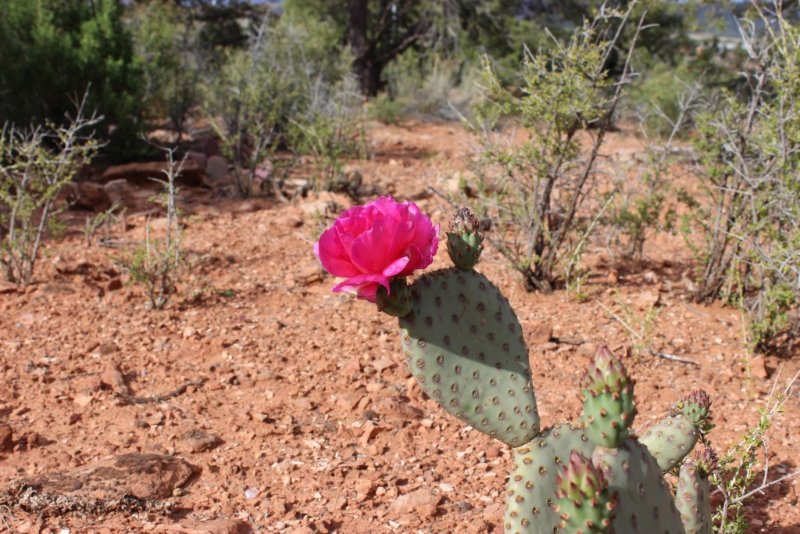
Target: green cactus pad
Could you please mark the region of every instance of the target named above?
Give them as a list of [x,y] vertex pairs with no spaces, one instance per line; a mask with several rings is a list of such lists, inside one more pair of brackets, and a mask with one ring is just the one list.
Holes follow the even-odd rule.
[[597,448],[592,455],[592,461],[596,467],[602,470],[608,483],[608,490],[617,494],[617,505],[611,531],[617,534],[653,533],[676,534],[685,534],[678,510],[675,506],[669,486],[665,480],[656,461],[646,448],[634,440],[629,438],[617,449]]
[[507,505],[504,522],[506,534],[569,532],[561,529],[560,524],[562,520],[557,510],[556,479],[562,467],[568,461],[572,450],[588,458],[595,446],[589,440],[583,430],[566,424],[562,424],[544,431],[529,443],[514,450],[514,468],[510,474],[507,490]]
[[383,286],[379,286],[376,295],[376,303],[379,311],[398,318],[406,316],[411,310],[413,306],[411,289],[407,284],[404,278],[396,278],[390,281],[390,292],[389,294]]
[[593,465],[591,461],[579,453],[572,451],[568,462],[556,479],[556,491],[558,499],[558,510],[563,521],[563,526],[575,532],[596,533],[606,532],[611,523],[616,505],[615,496],[608,491],[608,484],[602,472]]
[[665,472],[677,467],[692,450],[697,442],[698,438],[698,431],[687,416],[681,414],[669,416],[660,421],[650,428],[639,438],[639,442],[645,446],[655,458],[661,470]]
[[584,402],[583,409],[583,418],[589,438],[598,446],[609,447],[619,446],[628,436],[630,427],[636,414],[633,396],[633,383],[621,361],[617,358],[605,347],[600,347],[582,380]]
[[681,466],[679,482],[677,486],[675,500],[684,525],[686,534],[712,534],[710,495],[710,484],[703,471],[692,460],[688,460]]
[[524,445],[539,432],[539,420],[528,360],[528,353],[516,315],[507,300],[489,280],[477,272],[448,268],[423,275],[412,285],[413,305],[412,312],[400,319],[401,336],[411,372],[426,393],[441,404],[444,409],[477,429],[513,447]]

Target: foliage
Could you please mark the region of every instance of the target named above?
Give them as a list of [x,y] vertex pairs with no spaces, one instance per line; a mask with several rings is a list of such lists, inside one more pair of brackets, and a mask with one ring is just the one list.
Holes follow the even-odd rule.
[[[711,481],[723,495],[724,501],[714,515],[715,532],[722,534],[745,534],[749,529],[744,513],[744,504],[748,498],[762,491],[767,487],[800,475],[800,471],[795,471],[776,480],[768,481],[769,469],[769,460],[767,454],[768,432],[772,425],[776,416],[782,412],[784,403],[791,396],[799,375],[795,375],[782,391],[776,392],[774,388],[766,402],[766,407],[760,410],[758,422],[746,431],[741,440],[733,445],[721,456],[718,469],[712,474]],[[764,455],[762,459],[764,465],[762,482],[757,485],[759,472],[757,468],[762,450]]]
[[[635,159],[628,165],[614,166],[618,174],[611,196],[613,204],[605,223],[610,232],[610,239],[622,252],[623,257],[642,260],[644,251],[644,244],[651,230],[672,230],[677,216],[675,206],[670,203],[668,195],[672,189],[670,175],[679,156],[676,144],[682,132],[686,130],[699,103],[701,87],[697,85],[685,86],[675,102],[667,101],[667,112],[656,101],[650,104],[650,112],[641,118],[640,124],[645,144],[643,160]],[[665,138],[653,140],[648,134],[648,123],[655,125],[657,130],[668,132]]]
[[130,275],[132,281],[143,286],[152,309],[162,309],[176,291],[176,284],[179,279],[184,265],[181,246],[181,233],[180,216],[176,203],[177,190],[175,184],[175,179],[181,172],[185,159],[179,162],[174,160],[174,149],[164,149],[166,156],[166,165],[164,170],[165,180],[153,178],[164,186],[164,194],[161,201],[166,209],[166,223],[161,237],[153,237],[151,225],[147,224],[145,230],[145,241],[141,246],[137,247],[123,265]]
[[70,182],[80,169],[92,159],[99,147],[92,129],[102,118],[96,115],[85,117],[86,97],[74,117],[62,126],[50,124],[25,130],[6,124],[0,136],[0,267],[6,280],[21,285],[28,285],[32,280],[42,240],[56,212],[56,199],[66,184]]
[[213,128],[222,141],[224,154],[234,163],[234,170],[240,193],[245,196],[253,195],[258,184],[280,197],[280,176],[274,154],[283,143],[295,151],[304,149],[326,158],[337,158],[346,151],[349,140],[347,133],[352,124],[353,99],[346,86],[346,68],[335,53],[325,47],[326,39],[315,39],[315,35],[324,34],[324,28],[298,27],[285,20],[275,22],[266,17],[252,34],[248,49],[230,51],[226,63],[205,86],[204,107]]
[[479,102],[481,96],[478,85],[480,74],[480,66],[475,62],[464,61],[439,55],[426,55],[413,50],[408,50],[400,56],[383,71],[387,90],[371,100],[369,110],[371,117],[386,123],[396,123],[404,117],[412,116],[450,120],[472,115],[471,109]]
[[201,59],[197,51],[200,44],[197,30],[193,28],[190,13],[165,0],[155,0],[133,7],[129,16],[129,24],[134,39],[137,62],[141,65],[143,85],[143,97],[147,113],[153,118],[168,117],[179,141],[185,127],[186,114],[198,99],[197,88],[199,80]]
[[[486,65],[486,82],[491,99],[482,108],[482,116],[494,119],[500,114],[510,116],[529,130],[529,137],[520,144],[508,139],[501,143],[496,135],[487,129],[483,130],[483,151],[478,169],[481,191],[479,211],[493,217],[498,233],[491,240],[512,267],[521,274],[528,289],[549,291],[560,275],[561,263],[582,240],[578,212],[593,184],[595,163],[605,135],[609,128],[629,70],[629,61],[619,79],[610,78],[605,66],[630,15],[630,8],[625,14],[608,10],[603,15],[577,29],[566,44],[558,44],[551,50],[537,54],[529,53],[523,65],[523,82],[520,95],[503,88],[493,69]],[[579,131],[590,126],[596,128],[590,153],[582,158]]]
[[800,128],[798,122],[800,87],[800,30],[779,15],[774,19],[761,11],[762,32],[755,23],[746,24],[745,44],[749,57],[741,73],[748,90],[740,94],[724,90],[698,114],[695,146],[699,155],[697,172],[708,200],[694,206],[687,219],[688,240],[697,252],[701,268],[697,298],[703,300],[721,297],[739,306],[748,313],[751,343],[762,348],[774,343],[782,333],[792,337],[797,331],[798,319],[793,314],[800,301],[800,255],[800,189],[797,178],[800,165]]
[[21,124],[42,124],[48,121],[64,125],[64,114],[73,109],[71,100],[91,89],[86,108],[96,110],[105,117],[105,124],[109,137],[108,154],[113,160],[129,157],[136,151],[141,105],[141,72],[134,57],[131,36],[122,23],[122,3],[118,0],[84,0],[65,2],[57,0],[5,0],[0,5],[0,80],[0,120]]

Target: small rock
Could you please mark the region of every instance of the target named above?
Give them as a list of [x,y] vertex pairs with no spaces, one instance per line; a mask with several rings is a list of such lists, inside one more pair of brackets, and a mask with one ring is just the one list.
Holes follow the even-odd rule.
[[389,516],[396,518],[412,513],[421,518],[431,518],[436,512],[437,507],[441,501],[441,496],[435,495],[425,489],[420,489],[397,497],[390,507],[388,511]]
[[364,426],[364,430],[361,437],[360,442],[363,446],[369,445],[369,443],[382,429],[380,428],[371,421],[367,421],[367,422]]
[[211,180],[216,181],[220,180],[227,175],[229,167],[228,161],[223,156],[215,155],[208,158],[205,169],[206,174]]
[[110,292],[119,290],[123,288],[123,283],[121,278],[117,277],[110,280],[109,281],[106,286],[106,290]]
[[9,425],[5,424],[0,424],[0,452],[8,452],[12,451],[14,446],[13,437],[13,430]]
[[373,491],[373,484],[371,480],[365,479],[360,479],[355,482],[356,495],[356,499],[358,502],[362,502],[368,499],[371,495]]
[[205,522],[193,521],[183,522],[179,524],[165,525],[158,525],[153,532],[169,534],[251,534],[253,531],[252,527],[245,521],[238,519],[219,519]]
[[658,275],[653,271],[647,271],[644,275],[644,281],[650,284],[654,284],[658,283],[659,279]]
[[632,297],[634,306],[641,310],[647,311],[658,305],[660,298],[659,293],[654,291],[644,291]]
[[181,438],[185,445],[188,452],[194,453],[205,452],[213,449],[224,443],[224,440],[218,436],[200,429],[195,429],[184,434]]
[[767,379],[769,375],[767,370],[765,361],[763,355],[757,354],[748,359],[748,367],[751,375],[756,378],[761,379]]
[[550,341],[552,337],[553,331],[552,325],[545,321],[541,321],[536,323],[533,327],[530,334],[530,340],[532,344],[544,344]]
[[108,341],[100,344],[97,349],[98,353],[102,356],[107,356],[119,350],[117,345],[112,341]]
[[189,326],[188,326],[182,331],[182,336],[184,339],[188,339],[194,337],[197,332],[193,327]]
[[108,460],[64,471],[46,473],[33,478],[20,481],[23,487],[33,488],[32,492],[26,494],[28,500],[19,504],[32,512],[37,512],[58,502],[57,496],[65,496],[65,506],[84,505],[89,506],[99,500],[117,500],[132,497],[147,500],[165,499],[174,496],[176,488],[183,488],[194,479],[198,469],[178,457],[153,454],[131,453]]

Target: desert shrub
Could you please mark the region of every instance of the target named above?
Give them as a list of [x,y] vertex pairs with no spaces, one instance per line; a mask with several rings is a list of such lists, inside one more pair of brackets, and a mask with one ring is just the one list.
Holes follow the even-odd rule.
[[156,0],[131,7],[128,23],[134,39],[136,57],[142,71],[143,98],[147,112],[151,119],[168,117],[179,141],[184,129],[187,112],[198,100],[197,87],[199,78],[201,59],[197,51],[199,44],[197,30],[193,27],[189,12],[170,2],[162,0]]
[[171,297],[177,290],[176,284],[180,279],[184,265],[182,253],[180,215],[176,204],[177,192],[175,180],[180,173],[185,160],[176,161],[174,149],[164,149],[166,160],[162,178],[151,178],[163,185],[163,193],[155,199],[166,209],[166,221],[159,235],[153,235],[153,229],[149,223],[145,227],[145,241],[133,250],[129,257],[122,261],[123,268],[129,273],[131,281],[142,286],[152,309],[161,309],[167,305]]
[[[676,144],[684,131],[688,130],[693,115],[699,106],[702,88],[699,84],[683,85],[683,91],[673,101],[666,101],[667,112],[658,101],[650,103],[640,120],[645,149],[642,154],[634,154],[634,158],[626,164],[613,166],[617,174],[612,192],[611,206],[603,220],[609,243],[621,252],[622,256],[636,260],[643,259],[644,243],[651,232],[661,230],[673,231],[676,218],[676,200],[672,183],[674,165],[680,163],[682,156]],[[652,129],[667,134],[651,137],[647,131]]]
[[205,85],[204,108],[213,128],[222,141],[223,152],[234,163],[234,172],[240,193],[245,196],[253,194],[260,169],[270,169],[264,181],[267,188],[280,197],[280,162],[273,156],[282,145],[298,151],[305,147],[328,156],[340,153],[353,102],[344,86],[347,68],[339,53],[326,47],[325,25],[297,26],[283,20],[277,22],[267,16],[253,33],[247,49],[229,51],[226,64]]
[[141,106],[141,80],[140,71],[134,57],[132,40],[122,21],[122,3],[118,0],[77,1],[65,2],[57,0],[7,0],[0,3],[0,91],[0,122],[8,121],[18,124],[42,124],[48,121],[64,125],[64,114],[74,109],[73,100],[91,88],[87,109],[95,109],[105,117],[104,124],[109,141],[106,152],[112,159],[130,158],[141,145],[137,139]]
[[343,177],[343,161],[354,156],[366,157],[366,138],[361,126],[362,112],[362,99],[355,78],[349,75],[344,75],[341,81],[332,84],[323,82],[320,78],[312,87],[311,97],[306,108],[295,118],[291,119],[289,137],[292,147],[299,152],[311,155],[313,171],[311,186],[315,189],[328,188]]
[[98,115],[84,116],[86,98],[73,118],[63,126],[49,125],[27,129],[21,129],[7,123],[0,134],[0,267],[6,280],[23,286],[31,282],[43,239],[54,221],[57,197],[66,184],[70,182],[80,169],[92,159],[99,147],[92,128],[102,120]]
[[713,518],[714,532],[721,534],[746,534],[749,526],[745,516],[745,504],[747,500],[764,491],[768,487],[785,482],[800,475],[800,469],[771,480],[769,456],[769,431],[773,426],[775,419],[783,410],[784,405],[796,390],[796,384],[800,374],[795,374],[782,389],[778,390],[780,374],[776,377],[772,390],[759,412],[758,422],[748,428],[738,441],[731,446],[720,458],[719,465],[712,475],[711,482],[723,497],[721,505],[715,510]]
[[395,123],[406,117],[422,117],[426,119],[436,118],[450,120],[461,118],[462,115],[470,115],[470,111],[478,102],[481,97],[477,83],[480,77],[480,66],[478,62],[439,54],[422,54],[413,49],[407,51],[386,67],[383,74],[385,82],[385,90],[370,102],[370,117],[386,123]]
[[760,12],[762,24],[745,23],[744,45],[749,57],[741,73],[746,91],[739,94],[724,90],[698,114],[695,146],[698,153],[697,173],[702,183],[704,200],[684,195],[693,209],[685,221],[688,239],[697,254],[700,265],[697,296],[699,300],[722,298],[738,305],[747,312],[751,342],[759,348],[774,343],[781,334],[796,335],[798,322],[795,313],[800,297],[800,188],[797,181],[800,164],[800,127],[798,123],[800,88],[800,29],[778,15],[773,17]]
[[[564,260],[576,252],[584,237],[579,211],[587,199],[587,193],[593,186],[597,156],[610,125],[630,69],[628,61],[618,79],[609,76],[605,66],[631,13],[607,12],[577,29],[567,42],[537,54],[529,53],[523,65],[523,82],[518,93],[505,89],[492,69],[486,66],[486,83],[490,96],[482,111],[484,117],[508,116],[527,129],[528,137],[520,144],[484,128],[482,158],[476,170],[480,181],[481,197],[477,212],[493,217],[496,230],[492,242],[513,268],[521,274],[528,289],[550,290],[561,274]],[[582,153],[578,132],[590,127],[594,128],[592,147],[587,154]],[[635,43],[633,38],[627,58]]]

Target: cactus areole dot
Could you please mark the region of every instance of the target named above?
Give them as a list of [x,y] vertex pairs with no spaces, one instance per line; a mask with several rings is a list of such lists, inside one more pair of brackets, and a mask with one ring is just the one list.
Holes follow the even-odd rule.
[[407,276],[430,265],[437,250],[439,228],[412,202],[398,202],[389,196],[383,196],[364,205],[352,207],[341,214],[330,228],[325,230],[313,249],[326,271],[345,280],[334,287],[333,292],[354,291],[358,297],[375,303],[378,287],[383,287],[390,295],[392,279]]

